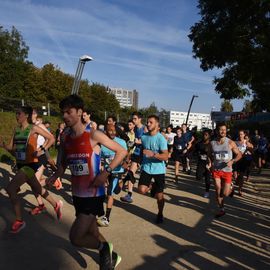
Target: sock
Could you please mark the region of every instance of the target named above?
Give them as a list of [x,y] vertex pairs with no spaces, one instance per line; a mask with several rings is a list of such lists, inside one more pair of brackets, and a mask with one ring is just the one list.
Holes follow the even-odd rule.
[[106,211],[106,217],[109,222],[109,220],[112,208],[107,208]]
[[132,196],[132,192],[128,191],[128,194],[131,198]]

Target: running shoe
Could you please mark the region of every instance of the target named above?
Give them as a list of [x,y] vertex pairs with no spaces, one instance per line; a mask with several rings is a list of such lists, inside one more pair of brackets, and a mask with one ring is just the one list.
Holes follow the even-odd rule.
[[108,227],[109,225],[109,221],[106,216],[104,216],[102,217],[97,219],[97,224],[102,227]]
[[209,198],[209,192],[205,192],[203,197],[205,198]]
[[120,197],[120,200],[124,202],[130,203],[134,202],[133,201],[132,197],[128,194],[126,196],[122,197]]
[[100,260],[99,264],[100,266],[100,270],[112,270],[113,268],[112,261],[112,257],[113,247],[112,243],[105,242],[103,243],[103,247],[100,251]]
[[46,211],[46,208],[44,204],[42,205],[40,205],[32,209],[30,212],[31,215],[36,215],[41,214],[41,213]]
[[113,250],[112,255],[112,269],[114,269],[118,266],[122,259],[120,255],[119,255],[115,252]]
[[58,221],[59,220],[62,218],[62,213],[63,203],[60,199],[56,204],[56,207],[54,209],[56,213]]
[[160,224],[163,223],[164,219],[162,214],[158,214],[156,218],[156,224]]
[[225,215],[225,210],[221,209],[219,211],[215,216],[215,218],[219,218]]
[[27,224],[23,221],[16,220],[12,225],[12,227],[10,233],[14,233],[15,234],[19,232],[23,229],[24,229],[26,225]]

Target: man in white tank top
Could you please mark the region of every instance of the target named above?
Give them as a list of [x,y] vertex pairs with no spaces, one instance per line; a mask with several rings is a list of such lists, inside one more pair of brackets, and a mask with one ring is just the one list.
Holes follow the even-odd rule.
[[[241,159],[242,155],[234,141],[233,141],[226,137],[227,135],[227,129],[226,124],[222,123],[217,126],[217,138],[212,141],[211,142],[209,153],[210,163],[209,168],[211,167],[215,185],[216,193],[216,199],[219,207],[219,211],[215,217],[218,218],[225,215],[224,204],[224,198],[230,195],[232,191],[231,187],[232,181],[232,165],[236,162]],[[235,154],[235,158],[233,158],[233,153]]]

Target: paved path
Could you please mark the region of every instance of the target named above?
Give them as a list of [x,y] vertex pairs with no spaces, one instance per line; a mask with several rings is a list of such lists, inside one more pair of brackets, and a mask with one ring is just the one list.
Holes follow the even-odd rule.
[[[154,222],[156,211],[156,201],[148,196],[139,195],[135,192],[134,201],[132,205],[121,203],[118,196],[112,211],[110,227],[101,229],[102,233],[113,243],[115,248],[121,255],[123,259],[118,269],[122,270],[133,269],[137,270],[198,269],[270,269],[270,199],[262,199],[251,192],[243,197],[228,198],[226,204],[227,214],[218,220],[213,218],[216,210],[213,189],[210,199],[203,198],[203,185],[194,180],[194,176],[183,175],[179,184],[174,184],[171,167],[168,171],[167,181],[165,214],[166,218],[164,224],[157,226]],[[70,190],[70,183],[67,175],[64,184],[65,189],[60,191],[52,191],[56,197],[64,201],[64,217],[60,223],[56,220],[52,209],[48,205],[48,212],[35,217],[30,216],[27,211],[35,203],[34,198],[26,185],[22,189],[26,227],[21,233],[14,235],[8,234],[8,229],[14,217],[11,207],[4,189],[10,177],[10,167],[0,162],[0,269],[11,270],[41,270],[45,269],[56,270],[98,269],[98,253],[85,249],[77,249],[71,246],[68,239],[68,232],[74,217],[74,211],[71,203]]]

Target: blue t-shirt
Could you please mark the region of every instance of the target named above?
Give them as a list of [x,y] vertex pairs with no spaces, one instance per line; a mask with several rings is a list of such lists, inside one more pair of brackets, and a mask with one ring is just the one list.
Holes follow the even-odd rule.
[[[104,166],[107,167],[108,167],[111,162],[114,158],[115,154],[115,152],[102,145],[101,148],[101,158],[104,159]],[[122,146],[123,148],[127,150],[127,146],[125,141],[122,139],[118,137],[115,137],[114,140],[116,142]],[[119,166],[115,168],[112,172],[115,173],[122,173],[124,172],[124,168],[120,165]]]
[[[141,128],[135,127],[134,131],[135,135],[136,140],[137,139],[141,139],[142,135],[143,137],[145,127],[143,124]],[[142,145],[140,144],[135,144],[135,148],[133,154],[137,156],[140,156],[142,153]]]
[[[157,135],[151,136],[148,132],[141,137],[143,150],[144,149],[150,150],[156,153],[160,153],[168,149],[167,146],[167,142],[163,135],[160,133],[155,134]],[[155,158],[150,158],[143,155],[143,159],[141,167],[142,167],[142,170],[149,174],[154,174],[152,175],[160,174],[164,174],[166,173],[166,169],[165,162],[159,160]]]

